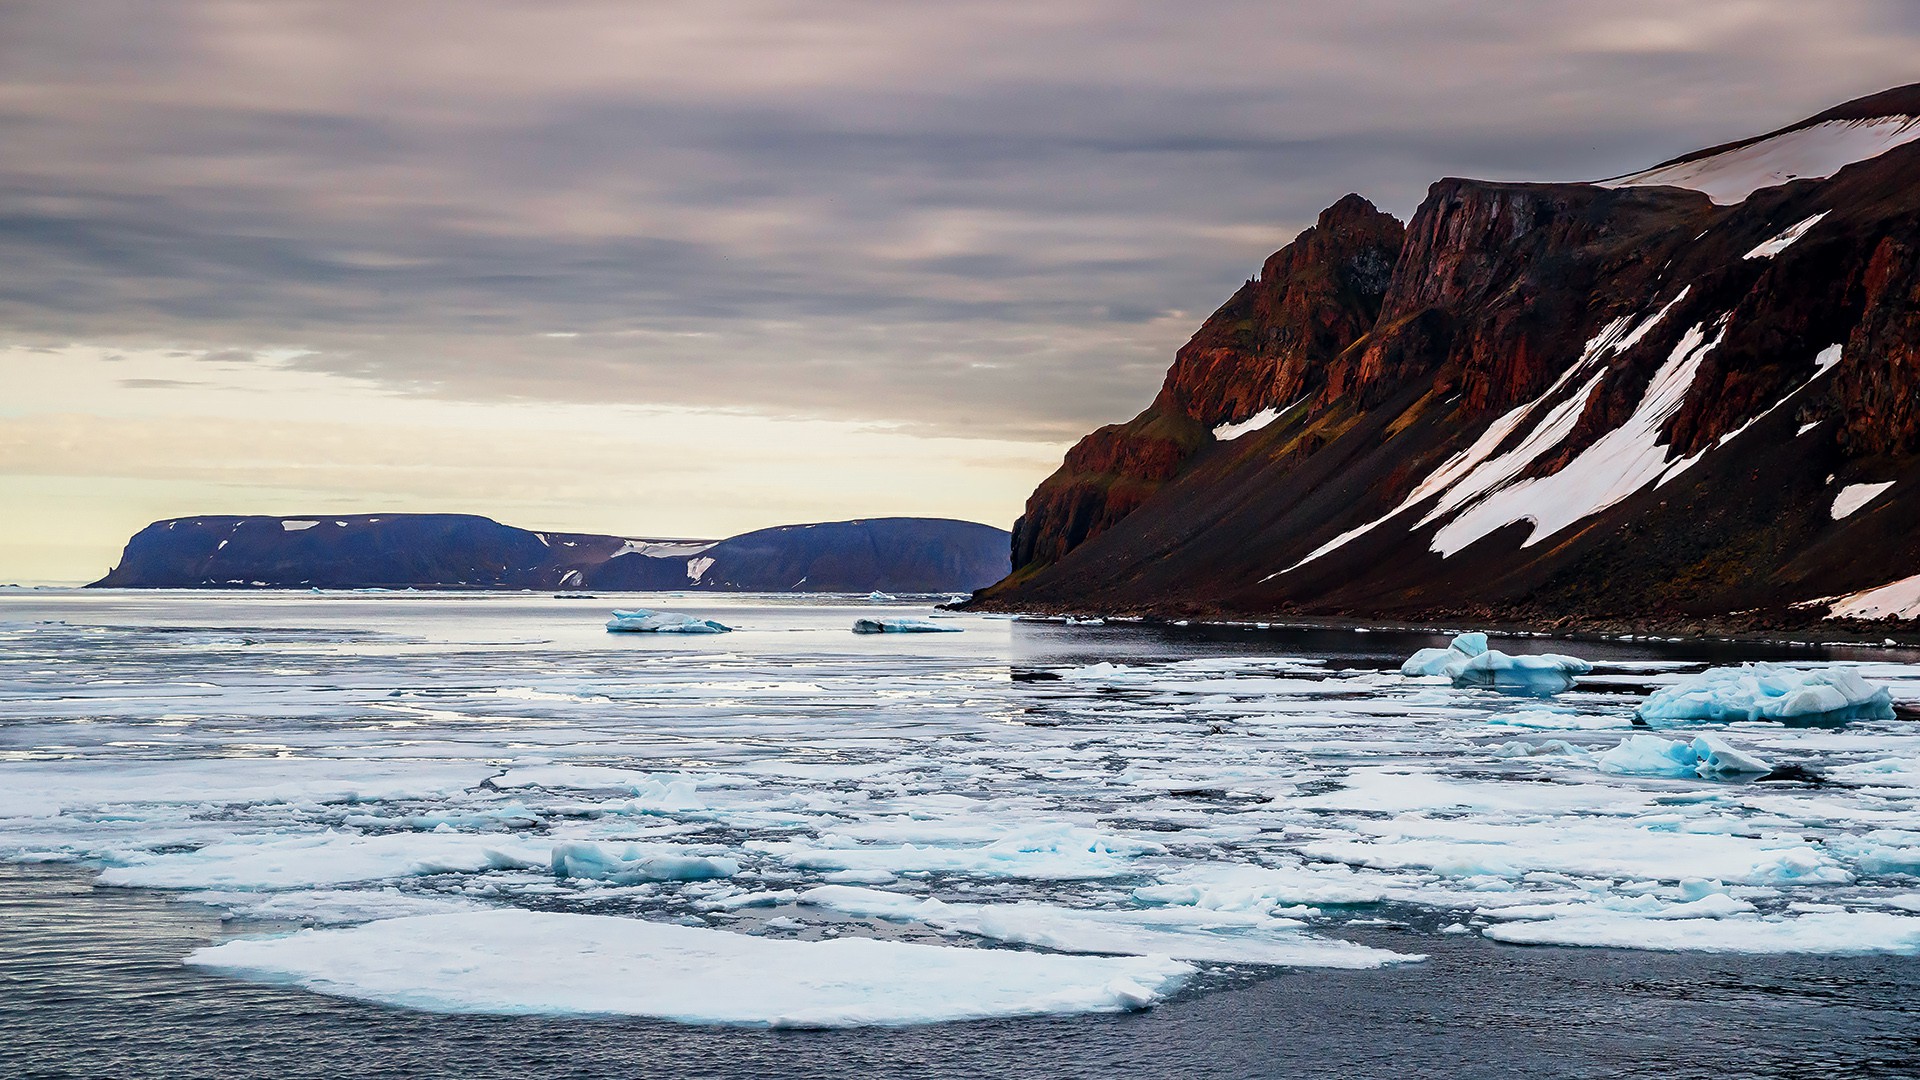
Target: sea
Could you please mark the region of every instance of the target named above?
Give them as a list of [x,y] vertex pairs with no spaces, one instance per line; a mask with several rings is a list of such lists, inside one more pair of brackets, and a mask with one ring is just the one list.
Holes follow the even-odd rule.
[[[1235,626],[1017,618],[940,610],[934,597],[0,589],[0,1077],[247,1077],[1896,1077],[1920,1075],[1920,751],[1920,652],[1848,645],[1492,635],[1497,650],[1575,655],[1592,665],[1569,689],[1522,694],[1400,674],[1405,658],[1474,628]],[[1641,720],[1648,696],[1747,663],[1754,679],[1802,679],[1838,671],[1888,689],[1892,719]],[[680,612],[733,627],[728,634],[609,633],[613,608]],[[925,624],[943,632],[854,634],[859,619]]]

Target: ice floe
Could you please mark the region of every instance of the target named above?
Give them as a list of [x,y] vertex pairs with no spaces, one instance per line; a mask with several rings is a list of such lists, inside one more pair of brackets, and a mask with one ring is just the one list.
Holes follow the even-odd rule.
[[1670,951],[1701,951],[1770,954],[1799,953],[1854,955],[1877,953],[1920,954],[1920,918],[1881,912],[1839,911],[1769,916],[1717,913],[1717,917],[1651,917],[1622,912],[1574,914],[1540,920],[1499,923],[1481,931],[1494,940],[1520,944],[1593,946]]
[[1486,653],[1489,647],[1487,635],[1479,632],[1458,634],[1446,648],[1427,648],[1419,650],[1406,660],[1400,668],[1402,674],[1411,677],[1443,675],[1450,678],[1472,658]]
[[911,1024],[997,1017],[1132,1010],[1149,1006],[1179,987],[1194,968],[1167,957],[1091,957],[849,938],[821,941],[774,940],[724,931],[607,916],[512,909],[383,920],[345,929],[305,930],[285,937],[235,940],[194,952],[188,964],[256,980],[297,985],[322,993],[426,1010],[509,1014],[634,1015],[696,1023],[764,1027],[832,1027]]
[[1574,676],[1589,674],[1593,666],[1585,660],[1560,654],[1534,654],[1512,655],[1488,648],[1487,635],[1475,632],[1457,635],[1446,649],[1430,648],[1419,650],[1404,662],[1400,670],[1405,676],[1444,676],[1460,688],[1479,687],[1549,694],[1564,690],[1573,685]]
[[1649,734],[1635,734],[1623,739],[1620,744],[1596,757],[1596,765],[1604,771],[1621,774],[1677,777],[1702,776],[1766,775],[1774,767],[1766,761],[1733,747],[1724,740],[1711,735],[1701,735],[1692,740],[1672,740]]
[[860,618],[853,623],[852,632],[859,634],[902,633],[938,633],[961,632],[962,627],[946,625],[928,620],[905,618]]
[[988,904],[958,903],[843,885],[825,885],[800,893],[799,902],[847,913],[910,921],[1002,942],[1033,945],[1064,952],[1170,956],[1181,960],[1312,967],[1371,968],[1423,958],[1306,934],[1303,922],[1256,911],[1183,905],[1127,909],[1076,909],[1032,901]]
[[1575,677],[1589,673],[1593,667],[1587,660],[1560,654],[1532,654],[1510,655],[1498,650],[1489,650],[1469,659],[1452,672],[1451,678],[1455,686],[1517,690],[1532,693],[1554,693],[1572,686]]
[[1842,667],[1803,669],[1767,663],[1753,663],[1734,668],[1715,668],[1660,689],[1639,706],[1638,715],[1648,721],[1808,720],[1893,719],[1890,691],[1869,682],[1850,669]]
[[693,634],[709,634],[729,632],[732,628],[713,620],[703,619],[681,613],[637,609],[628,611],[614,611],[606,626],[608,631]]

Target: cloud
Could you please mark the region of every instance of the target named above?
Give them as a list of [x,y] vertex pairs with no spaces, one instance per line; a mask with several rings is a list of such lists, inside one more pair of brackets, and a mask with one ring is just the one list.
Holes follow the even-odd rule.
[[1793,119],[1908,78],[1919,29],[1901,0],[1710,0],[1687,6],[1628,0],[1603,7],[1504,0],[1306,2],[802,3],[749,0],[654,4],[427,0],[392,6],[30,0],[0,12],[0,328],[13,338],[206,351],[300,350],[300,366],[444,398],[688,405],[894,422],[941,432],[1059,440],[1142,405],[1176,346],[1269,253],[1349,189],[1405,216],[1440,174],[1540,179],[1608,175]]

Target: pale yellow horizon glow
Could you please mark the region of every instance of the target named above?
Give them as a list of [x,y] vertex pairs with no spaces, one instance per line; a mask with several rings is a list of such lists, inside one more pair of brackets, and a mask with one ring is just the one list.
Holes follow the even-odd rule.
[[371,382],[295,369],[282,359],[224,362],[193,353],[73,345],[56,349],[0,347],[0,508],[0,583],[65,584],[95,580],[116,561],[128,536],[155,519],[203,514],[476,513],[519,527],[635,536],[720,537],[778,524],[893,515],[956,517],[1009,527],[1035,483],[1057,465],[1064,447],[1053,443],[927,435],[885,424],[695,409],[538,402],[473,402],[399,393]]

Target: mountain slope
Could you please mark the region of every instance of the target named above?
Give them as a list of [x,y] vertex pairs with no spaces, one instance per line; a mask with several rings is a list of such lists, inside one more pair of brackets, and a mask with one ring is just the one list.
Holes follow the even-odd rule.
[[[1184,452],[1124,513],[1078,535],[1052,512],[1061,474],[1044,482],[1015,532],[1015,574],[981,596],[985,606],[1150,611],[1210,615],[1502,616],[1527,619],[1744,618],[1787,623],[1826,611],[1794,604],[1869,589],[1920,573],[1920,483],[1912,483],[1920,444],[1920,141],[1920,86],[1857,101],[1787,128],[1599,184],[1508,184],[1440,180],[1408,223],[1372,321],[1336,349],[1314,351],[1297,379],[1267,379],[1268,363],[1242,339],[1217,352],[1197,378],[1183,348],[1157,401],[1232,401],[1194,420]],[[1320,302],[1278,312],[1260,333],[1293,340],[1353,320],[1354,305]],[[1246,433],[1204,426],[1251,415],[1268,422]],[[1298,261],[1303,238],[1268,262]],[[1217,335],[1218,314],[1194,341]]]

